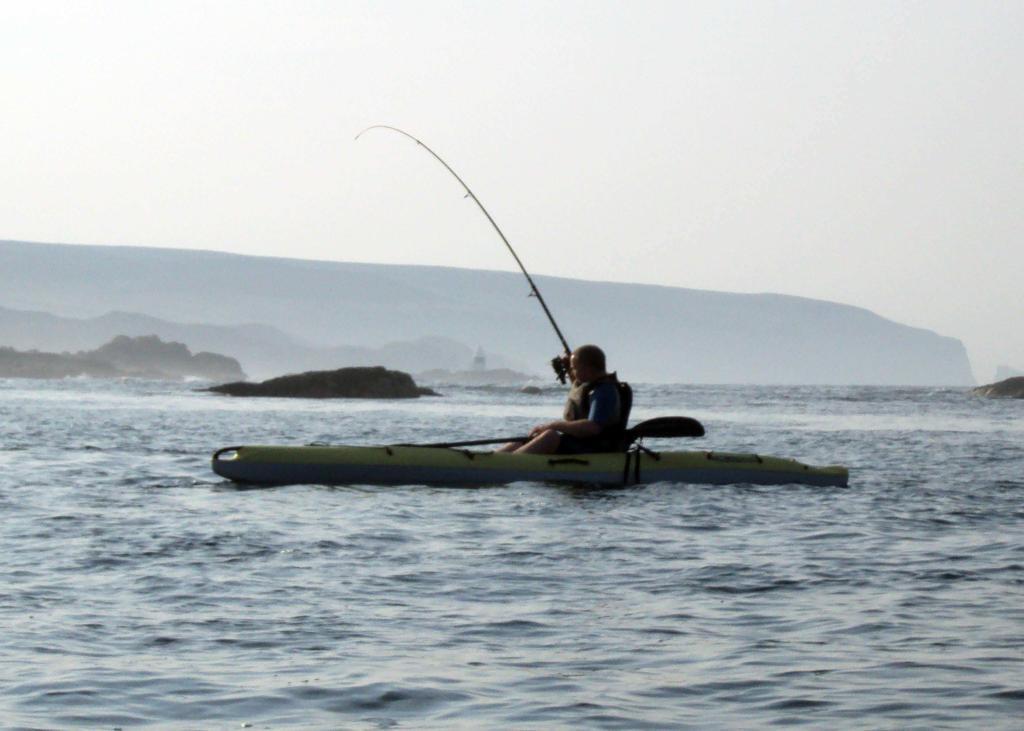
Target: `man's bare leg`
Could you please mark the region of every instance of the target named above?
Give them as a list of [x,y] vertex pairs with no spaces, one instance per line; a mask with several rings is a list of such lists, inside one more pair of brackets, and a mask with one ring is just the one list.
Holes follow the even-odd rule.
[[524,442],[510,442],[495,450],[495,452],[500,453],[506,453],[515,452],[516,450],[524,445]]
[[561,437],[561,433],[550,429],[543,432],[530,441],[514,450],[518,454],[552,454],[557,450]]

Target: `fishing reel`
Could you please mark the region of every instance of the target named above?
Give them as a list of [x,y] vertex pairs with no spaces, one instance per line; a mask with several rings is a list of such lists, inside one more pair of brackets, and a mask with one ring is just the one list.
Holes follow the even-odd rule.
[[569,367],[568,358],[564,355],[554,357],[551,361],[551,365],[554,371],[558,381],[562,384],[566,384],[569,376]]

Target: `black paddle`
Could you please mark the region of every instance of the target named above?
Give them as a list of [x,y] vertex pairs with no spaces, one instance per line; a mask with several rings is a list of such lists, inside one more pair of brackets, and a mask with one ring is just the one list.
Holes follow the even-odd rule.
[[643,438],[691,438],[702,437],[706,434],[703,425],[695,419],[688,417],[671,416],[673,417],[659,417],[641,422],[626,431],[626,435],[632,441]]
[[[688,417],[659,417],[641,422],[626,431],[625,435],[630,443],[638,439],[647,438],[695,438],[705,436],[705,430],[701,423],[695,419]],[[531,439],[527,436],[497,438],[452,442],[416,444],[397,444],[393,446],[443,448],[486,445],[513,442],[525,442]]]
[[395,444],[389,446],[402,447],[447,448],[456,447],[486,445],[512,442],[524,442],[529,441],[532,437],[524,436],[515,436],[513,437],[506,437],[485,439],[442,443]]

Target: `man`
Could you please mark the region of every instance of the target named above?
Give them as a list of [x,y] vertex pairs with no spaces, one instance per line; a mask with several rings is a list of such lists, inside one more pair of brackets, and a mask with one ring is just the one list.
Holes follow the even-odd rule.
[[573,382],[566,404],[562,419],[538,425],[531,430],[529,441],[509,443],[499,450],[503,452],[545,454],[575,454],[614,451],[618,448],[618,438],[625,429],[631,405],[631,393],[628,384],[620,383],[614,374],[607,374],[605,354],[597,345],[579,346],[571,355],[569,372]]

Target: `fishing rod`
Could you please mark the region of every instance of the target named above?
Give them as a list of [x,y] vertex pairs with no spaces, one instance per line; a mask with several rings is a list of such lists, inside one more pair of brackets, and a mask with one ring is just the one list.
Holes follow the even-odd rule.
[[363,130],[356,136],[356,140],[366,132],[375,129],[391,130],[411,139],[433,156],[459,182],[466,192],[466,196],[471,198],[477,205],[486,217],[500,237],[511,254],[531,287],[530,296],[536,297],[549,321],[556,333],[564,349],[564,356],[557,356],[551,360],[551,364],[559,381],[564,384],[567,379],[568,372],[566,361],[571,354],[571,350],[566,339],[555,321],[542,295],[528,272],[506,237],[490,214],[466,183],[441,157],[422,141],[410,134],[396,127],[385,125],[373,125]]

